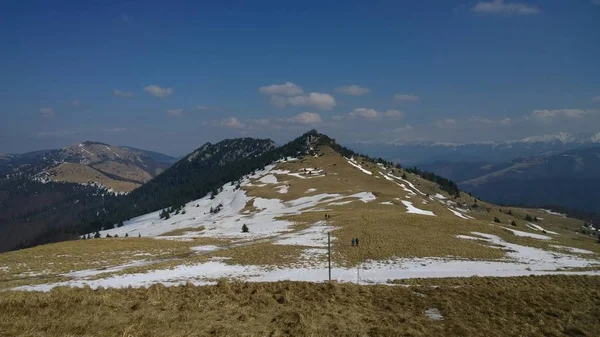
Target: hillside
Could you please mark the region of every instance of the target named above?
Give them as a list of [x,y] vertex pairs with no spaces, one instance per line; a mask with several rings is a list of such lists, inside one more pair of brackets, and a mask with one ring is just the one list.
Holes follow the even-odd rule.
[[[342,321],[365,334],[391,336],[409,333],[408,325],[420,331],[412,335],[479,335],[482,331],[499,336],[524,331],[559,335],[566,331],[582,331],[590,336],[599,330],[591,312],[573,314],[573,306],[565,304],[564,296],[579,297],[589,306],[597,305],[597,281],[600,270],[600,249],[595,230],[583,226],[583,222],[549,210],[500,207],[459,192],[455,197],[449,181],[425,172],[410,170],[354,154],[326,136],[312,131],[277,149],[268,140],[240,139],[202,146],[159,176],[166,181],[151,182],[125,196],[115,197],[114,202],[126,200],[137,193],[158,193],[159,187],[174,186],[161,196],[175,200],[177,188],[190,184],[207,192],[199,198],[162,207],[96,233],[84,235],[86,239],[63,242],[0,254],[0,290],[8,290],[10,300],[0,301],[3,314],[14,318],[3,326],[10,332],[26,325],[38,332],[51,320],[45,310],[33,308],[41,321],[34,321],[22,311],[35,298],[40,307],[68,313],[75,309],[84,321],[97,316],[122,320],[122,324],[105,325],[103,320],[84,326],[66,317],[49,334],[57,335],[101,329],[103,334],[122,335],[131,329],[141,334],[186,334],[177,325],[167,324],[176,314],[194,318],[199,306],[208,313],[197,317],[201,323],[193,329],[204,334],[241,334],[310,335],[334,334],[340,330],[316,317],[331,317],[318,310],[326,303],[335,321]],[[197,182],[215,183],[229,172],[242,175],[215,188]],[[527,315],[533,306],[543,308],[553,304],[551,319],[543,314]],[[331,237],[331,279],[343,283],[318,284],[328,280],[328,233]],[[348,315],[360,310],[360,317],[372,317],[375,321],[355,325]],[[143,325],[130,329],[133,323],[139,313],[144,313]],[[347,283],[362,285],[384,284],[389,286],[358,287]],[[396,315],[402,315],[405,324],[397,325]],[[107,307],[125,308],[118,315]],[[226,318],[215,323],[207,315]],[[473,315],[472,308],[489,314]],[[435,323],[442,316],[446,326]],[[487,323],[474,325],[473,319]],[[173,304],[159,308],[161,302]],[[29,293],[53,290],[46,294]]]
[[600,164],[600,146],[567,151],[556,155],[520,158],[508,163],[495,164],[487,162],[436,162],[419,166],[457,181],[460,187],[484,199],[504,204],[547,205],[559,205],[567,208],[598,212],[600,208],[600,175],[597,169]]
[[93,219],[93,214],[97,214],[118,194],[130,192],[162,172],[170,164],[162,162],[156,162],[141,152],[96,142],[82,142],[56,150],[45,150],[4,156],[0,163],[0,251],[4,251],[44,243],[71,239],[79,234],[82,226]]
[[51,181],[81,183],[93,183],[104,186],[116,192],[129,192],[159,174],[171,164],[167,161],[156,161],[144,151],[110,145],[98,142],[85,141],[57,150],[51,150],[39,151],[17,155],[13,155],[0,163],[0,174],[11,176],[26,176],[41,182]]
[[[22,259],[30,254],[42,255],[61,252],[77,259],[64,260],[48,257],[54,261],[53,268],[29,262],[19,267],[10,263],[10,275],[45,272],[45,279],[12,280],[3,287],[24,286],[18,289],[38,290],[49,289],[58,285],[123,286],[145,286],[156,283],[178,284],[190,281],[203,285],[224,276],[251,281],[288,280],[319,281],[326,279],[326,231],[333,235],[333,278],[340,281],[370,283],[387,283],[391,280],[420,277],[508,276],[585,271],[596,273],[600,249],[594,238],[580,234],[583,222],[541,209],[503,208],[462,194],[453,198],[438,185],[400,168],[359,157],[343,157],[336,149],[342,149],[325,135],[310,133],[296,140],[296,144],[306,144],[305,154],[281,158],[262,168],[224,184],[204,197],[177,205],[166,211],[159,209],[98,233],[102,239],[72,241],[0,255],[0,264]],[[214,158],[209,162],[217,167],[231,152],[215,149],[212,144],[202,147],[169,169],[176,172],[198,158]],[[256,140],[245,139],[236,141],[240,145],[256,144]],[[360,238],[360,248],[349,245],[354,237]],[[90,271],[90,261],[96,261]]]

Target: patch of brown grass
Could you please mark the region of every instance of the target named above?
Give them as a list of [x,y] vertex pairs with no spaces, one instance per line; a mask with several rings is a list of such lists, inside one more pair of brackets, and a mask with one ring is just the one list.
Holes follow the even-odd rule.
[[[158,284],[149,288],[100,290],[57,288],[48,293],[9,292],[0,297],[0,331],[3,336],[208,336],[425,336],[598,336],[600,332],[600,278],[579,276],[541,276],[513,278],[473,278],[457,280],[424,280],[421,287],[358,286],[353,284],[285,282],[269,283],[244,283],[221,281],[215,286],[194,287],[190,285],[168,288]],[[443,320],[433,321],[423,313],[430,308],[437,308],[443,316]],[[436,289],[427,285],[440,285]]]
[[64,181],[78,183],[87,183],[91,181],[98,182],[114,190],[128,192],[140,186],[140,184],[124,181],[115,180],[88,166],[76,163],[61,163],[61,164],[49,170],[48,173],[57,181]]
[[136,260],[140,261],[172,258],[184,256],[190,252],[189,247],[193,245],[198,245],[198,242],[186,242],[163,240],[159,240],[148,238],[100,238],[102,239],[79,240],[56,243],[0,254],[0,266],[9,267],[8,271],[0,274],[0,290],[10,287],[15,280],[24,282],[29,279],[33,282],[41,278],[38,274],[30,277],[28,273],[40,274],[44,277],[55,277],[59,274],[80,270],[91,269],[97,269],[120,265]]
[[198,227],[190,227],[182,228],[167,232],[160,235],[158,236],[180,236],[184,235],[189,232],[200,232],[205,230],[205,226],[202,226]]
[[235,247],[225,250],[215,252],[213,256],[225,257],[229,258],[225,262],[229,264],[244,265],[256,265],[278,267],[288,266],[298,261],[299,258],[302,252],[306,247],[286,245],[278,245],[267,242]]

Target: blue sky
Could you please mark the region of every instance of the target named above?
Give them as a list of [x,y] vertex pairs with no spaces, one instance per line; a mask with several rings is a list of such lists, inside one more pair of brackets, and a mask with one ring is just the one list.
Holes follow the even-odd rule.
[[0,14],[0,38],[3,42],[0,66],[0,152],[18,152],[63,146],[87,139],[156,150],[180,156],[206,142],[241,136],[271,138],[279,142],[287,141],[313,127],[346,143],[359,141],[424,140],[447,141],[502,140],[558,132],[600,132],[600,0],[387,1],[303,1],[289,4],[275,1],[127,1],[22,1],[5,4]]

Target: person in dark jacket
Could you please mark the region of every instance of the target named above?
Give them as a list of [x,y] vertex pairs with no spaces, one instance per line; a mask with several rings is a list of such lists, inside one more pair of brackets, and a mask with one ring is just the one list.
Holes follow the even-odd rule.
[[359,246],[359,239],[357,238],[356,237],[355,242],[356,246]]
[[355,238],[352,238],[352,246],[355,246]]

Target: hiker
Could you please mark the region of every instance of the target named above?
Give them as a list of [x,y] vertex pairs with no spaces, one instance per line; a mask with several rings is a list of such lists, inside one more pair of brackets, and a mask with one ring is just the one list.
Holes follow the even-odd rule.
[[352,238],[352,246],[355,246],[355,238]]
[[355,242],[355,243],[358,248],[359,244],[359,239],[357,238],[356,237]]

